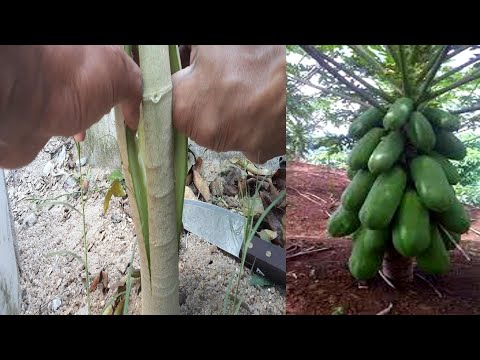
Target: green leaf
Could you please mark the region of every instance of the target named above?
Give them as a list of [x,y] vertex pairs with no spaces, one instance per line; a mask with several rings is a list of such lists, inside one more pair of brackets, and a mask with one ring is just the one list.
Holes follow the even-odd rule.
[[108,179],[112,182],[116,180],[120,181],[124,180],[124,176],[121,170],[117,169],[116,169],[109,175]]
[[112,195],[116,197],[122,197],[126,196],[126,193],[119,179],[113,181],[105,197],[104,202],[104,214],[108,213],[107,212]]

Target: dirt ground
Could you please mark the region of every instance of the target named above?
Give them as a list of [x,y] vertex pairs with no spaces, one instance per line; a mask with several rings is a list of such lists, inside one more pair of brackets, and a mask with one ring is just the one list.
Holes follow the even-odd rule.
[[[22,314],[87,314],[84,263],[77,258],[84,259],[83,228],[81,216],[67,204],[81,210],[81,198],[74,194],[79,188],[75,181],[76,150],[71,139],[54,137],[32,163],[22,169],[6,172],[7,185],[15,223],[20,258],[22,297]],[[119,198],[112,198],[107,214],[103,215],[103,201],[109,185],[108,177],[110,172],[91,166],[87,160],[84,170],[89,180],[89,187],[85,208],[88,249],[88,265],[91,281],[103,270],[108,276],[106,289],[97,288],[91,295],[91,314],[100,314],[115,291],[115,285],[125,274],[129,264],[133,245],[136,240],[128,205]],[[182,238],[181,243],[179,268],[180,272],[180,294],[181,314],[222,314],[227,283],[233,273],[238,272],[239,264],[233,257],[226,256],[215,247],[189,233]],[[248,271],[241,281],[240,294],[244,300],[240,314],[285,314],[285,289],[278,286],[259,287],[249,284],[250,277]],[[133,281],[129,314],[141,314],[141,292],[139,293],[139,281]],[[204,165],[211,173],[216,171],[219,161],[214,161],[215,155],[211,152],[204,158]],[[134,258],[134,268],[139,269],[138,251]],[[38,206],[39,200],[50,202],[45,206]],[[59,197],[67,192],[72,195]]]
[[[468,261],[458,250],[451,252],[451,271],[445,276],[434,278],[415,268],[415,278],[412,284],[393,284],[397,289],[392,288],[379,276],[366,283],[359,283],[350,275],[347,263],[351,249],[351,240],[347,238],[333,239],[326,232],[327,218],[338,206],[341,194],[349,181],[344,171],[323,166],[317,166],[294,162],[287,165],[288,202],[287,211],[287,314],[377,314],[383,312],[389,314],[480,314],[480,235],[471,230],[462,236],[461,246],[472,260]],[[480,209],[469,208],[473,220],[471,229],[480,230]],[[420,278],[420,276],[428,280],[430,284]],[[301,251],[307,254],[297,256]]]

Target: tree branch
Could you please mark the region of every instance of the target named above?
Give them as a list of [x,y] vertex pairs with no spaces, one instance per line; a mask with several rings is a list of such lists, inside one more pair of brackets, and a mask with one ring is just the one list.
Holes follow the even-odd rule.
[[398,52],[397,54],[396,50],[393,45],[387,45],[387,50],[393,58],[394,62],[398,69],[400,69],[399,64],[400,64]]
[[452,114],[459,114],[473,112],[479,110],[480,110],[480,103],[470,107],[457,110],[451,111]]
[[442,46],[439,47],[438,50],[432,46],[431,50],[432,52],[428,60],[426,65],[423,70],[419,75],[417,79],[417,83],[419,83],[427,74],[435,63],[438,58],[442,52]]
[[338,80],[343,84],[356,93],[366,101],[370,104],[379,109],[383,109],[383,107],[369,94],[363,90],[357,87],[343,77],[337,70],[333,68],[322,58],[317,50],[313,46],[309,45],[300,45],[300,47],[314,59],[325,69],[330,73]]
[[370,107],[371,105],[360,100],[343,93],[333,90],[315,85],[303,79],[296,77],[292,75],[288,75],[288,78],[290,78],[290,80],[296,81],[303,84],[311,87],[326,93],[329,93],[353,102],[363,105],[367,107]]
[[318,55],[322,57],[326,61],[330,63],[339,70],[343,71],[345,73],[352,78],[361,84],[376,95],[380,97],[389,102],[393,102],[394,98],[390,96],[383,91],[374,87],[357,75],[353,71],[349,69],[345,66],[337,62],[333,59],[327,55],[321,52],[318,52]]
[[456,73],[462,69],[480,60],[480,56],[476,56],[463,64],[456,67],[438,77],[432,82],[432,86],[445,79]]
[[467,45],[465,46],[461,46],[458,48],[454,50],[449,54],[448,53],[445,59],[446,60],[450,59],[455,56],[462,52],[471,47],[471,45]]
[[445,45],[440,51],[434,63],[431,68],[427,74],[425,81],[423,83],[420,88],[419,94],[418,98],[420,102],[422,98],[423,98],[426,92],[429,88],[431,83],[445,58],[447,54],[449,49],[449,45]]
[[395,92],[401,93],[401,91],[391,79],[387,76],[385,67],[376,57],[372,52],[367,49],[362,45],[350,45],[349,47],[360,57],[364,59],[374,69],[381,75],[382,79],[386,80],[393,88]]
[[432,93],[428,96],[426,98],[424,101],[428,101],[433,99],[447,92],[480,78],[480,70],[478,70],[473,73],[464,77],[456,82]]
[[356,52],[358,56],[362,58],[367,62],[380,73],[384,75],[385,75],[385,68],[375,56],[368,51],[368,49],[365,49],[363,45],[350,45],[349,47],[355,52]]

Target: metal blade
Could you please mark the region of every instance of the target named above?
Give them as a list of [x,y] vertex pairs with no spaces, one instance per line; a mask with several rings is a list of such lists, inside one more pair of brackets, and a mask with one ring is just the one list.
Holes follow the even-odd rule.
[[244,234],[244,217],[241,215],[211,204],[195,200],[191,200],[185,199],[183,213],[183,225],[186,230],[213,244],[223,250],[238,258],[242,247]]

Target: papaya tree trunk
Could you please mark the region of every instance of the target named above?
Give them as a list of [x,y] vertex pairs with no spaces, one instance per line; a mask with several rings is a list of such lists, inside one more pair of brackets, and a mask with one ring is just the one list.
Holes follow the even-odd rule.
[[398,282],[406,282],[413,281],[413,260],[410,258],[403,257],[392,247],[394,246],[389,246],[385,253],[383,262],[382,267],[382,271],[385,276],[393,281]]
[[139,127],[136,135],[125,127],[123,115],[119,107],[115,108],[117,136],[128,195],[137,236],[141,264],[142,314],[179,314],[179,293],[178,247],[174,171],[174,139],[172,123],[172,87],[168,45],[158,45],[146,46],[140,45],[138,49],[138,61],[143,74],[144,92]]

